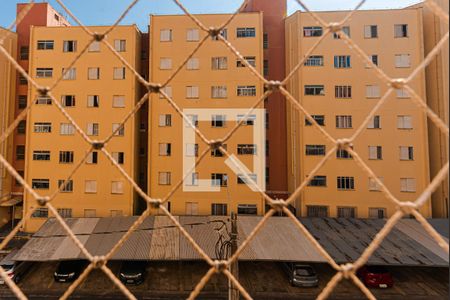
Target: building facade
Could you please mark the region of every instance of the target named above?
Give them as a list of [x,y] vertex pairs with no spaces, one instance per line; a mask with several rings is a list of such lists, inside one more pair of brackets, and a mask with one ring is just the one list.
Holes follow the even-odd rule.
[[[353,134],[388,89],[387,85],[377,77],[374,70],[336,36],[331,33],[311,55],[289,83],[288,89],[320,125],[336,139],[348,138]],[[400,201],[414,201],[430,183],[427,120],[425,113],[418,109],[405,90],[396,90],[353,144],[354,149]],[[303,191],[297,200],[298,214],[302,216],[319,217],[338,217],[383,218],[391,216],[395,211],[395,205],[385,198],[376,182],[363,171],[346,151],[338,151],[326,163]],[[411,8],[398,10],[357,11],[345,26],[344,30],[371,58],[391,78],[406,78],[424,58],[422,23],[422,9]],[[292,104],[288,102],[287,109],[288,137],[289,187],[292,192],[306,179],[310,172],[333,146],[319,132]],[[289,73],[324,33],[324,29],[307,13],[298,12],[286,19],[287,58],[286,63]],[[410,85],[422,97],[426,98],[425,75],[422,71]],[[348,12],[317,12],[327,22],[343,20]],[[431,217],[431,205],[428,201],[420,211],[426,217]]]

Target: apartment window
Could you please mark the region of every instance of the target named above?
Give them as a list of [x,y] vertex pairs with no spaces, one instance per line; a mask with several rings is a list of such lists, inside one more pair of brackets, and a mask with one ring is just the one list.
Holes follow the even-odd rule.
[[172,115],[168,114],[164,114],[159,116],[159,126],[162,127],[171,127],[172,125]]
[[238,209],[237,214],[240,215],[257,215],[257,205],[253,204],[238,204]]
[[186,186],[198,186],[199,182],[199,174],[197,173],[192,173],[190,174],[191,176],[187,178],[186,179]]
[[88,51],[91,52],[100,52],[101,43],[102,42],[94,41],[89,45]]
[[99,106],[99,98],[101,98],[97,95],[89,95],[88,98],[88,105],[86,105],[90,108],[98,108]]
[[366,25],[365,28],[365,38],[369,38],[367,39],[374,38],[378,38],[378,26],[376,25]]
[[192,127],[192,125],[196,127],[198,127],[199,122],[198,121],[198,115],[187,115],[188,120],[189,118],[190,123],[186,121],[185,120],[185,125],[188,129],[188,127]]
[[314,176],[309,183],[308,186],[313,187],[326,187],[327,185],[327,177],[325,176]]
[[33,218],[48,218],[48,208],[38,208],[33,212],[32,217]]
[[112,156],[114,160],[117,164],[124,164],[125,156],[124,152],[112,152]]
[[17,134],[22,135],[26,133],[26,122],[27,121],[24,120],[20,121],[17,127]]
[[187,41],[191,42],[195,42],[199,41],[200,37],[199,30],[197,29],[188,29],[187,32]]
[[263,71],[264,76],[266,76],[266,78],[269,74],[269,60],[264,60]]
[[36,104],[39,105],[51,105],[52,103],[52,99],[49,97],[42,97],[38,96],[36,99]]
[[369,159],[372,160],[381,160],[383,159],[382,152],[382,146],[369,146]]
[[114,134],[114,136],[124,136],[125,134],[125,129],[124,125],[116,123],[113,123],[112,126],[112,131]]
[[64,41],[63,44],[63,52],[76,52],[77,50],[77,41],[71,40],[67,41]]
[[186,87],[186,98],[189,99],[198,99],[199,97],[199,87],[197,86],[190,86]]
[[36,73],[36,77],[39,78],[49,78],[53,77],[53,68],[37,68]]
[[19,95],[18,98],[18,108],[21,109],[25,109],[27,106],[27,96],[25,95]]
[[238,144],[237,149],[238,155],[256,155],[257,153],[257,146],[254,144]]
[[54,41],[52,40],[39,40],[37,43],[37,49],[40,50],[53,50],[54,48]]
[[98,162],[98,152],[94,151],[92,152],[90,152],[86,159],[86,163],[89,164],[97,164]]
[[117,95],[113,96],[112,106],[115,108],[124,108],[125,106],[125,96],[121,95]]
[[22,85],[27,85],[28,83],[28,81],[26,77],[25,77],[21,74],[19,74],[19,84]]
[[212,127],[220,128],[225,127],[226,121],[226,116],[224,115],[213,115],[212,118]]
[[[227,29],[223,29],[220,33],[221,37],[222,36],[226,41],[228,37],[228,31]],[[214,41],[218,41],[220,39],[216,36],[212,36],[212,40]]]
[[[325,126],[325,116],[323,115],[312,115],[311,117],[321,126]],[[309,120],[305,118],[305,126],[312,126],[312,124]]]
[[323,35],[323,28],[321,27],[314,26],[312,27],[304,27],[303,29],[304,37],[319,37]]
[[341,159],[350,159],[354,158],[352,156],[347,150],[343,149],[338,149],[336,153],[336,158]]
[[397,116],[397,125],[398,129],[413,129],[412,120],[412,116]]
[[160,143],[159,146],[159,156],[171,156],[171,144],[169,143]]
[[351,56],[334,56],[334,67],[337,68],[351,68]]
[[324,66],[324,56],[309,56],[305,62],[304,65],[307,66],[313,66],[311,67],[318,66]]
[[61,101],[62,106],[65,107],[75,107],[76,103],[76,97],[73,95],[63,95]]
[[216,186],[227,187],[228,185],[228,175],[226,174],[217,173],[213,173],[212,175],[211,173],[211,178],[212,186]]
[[[22,178],[26,177],[23,175],[25,174],[23,170],[17,170],[17,172],[21,178]],[[15,186],[17,187],[21,187],[22,185],[20,181],[16,178],[15,181]]]
[[366,97],[369,98],[379,98],[381,97],[381,93],[380,86],[376,85],[369,85],[367,86],[366,87]]
[[[252,184],[251,181],[247,180],[246,176],[242,174],[238,174],[237,177],[237,184],[245,184],[250,185]],[[257,175],[255,174],[247,174],[247,175],[253,182],[257,183]]]
[[338,207],[337,210],[337,217],[340,218],[356,218],[356,208],[352,207]]
[[91,80],[99,80],[100,78],[100,69],[98,68],[88,68],[88,79]]
[[[244,58],[250,66],[256,67],[256,57],[252,56],[245,56]],[[237,59],[236,64],[237,67],[240,68],[246,67],[245,63],[239,59]]]
[[29,58],[29,47],[27,46],[22,46],[20,49],[20,59],[23,60],[28,60]]
[[95,218],[96,216],[96,210],[94,209],[85,209],[84,212],[84,217],[87,218]]
[[198,215],[198,203],[196,202],[186,202],[185,206],[186,214],[187,215],[191,216]]
[[354,190],[355,188],[355,182],[354,177],[337,177],[337,186],[338,190]]
[[238,86],[237,89],[237,96],[256,96],[256,86]]
[[400,179],[401,183],[401,192],[416,192],[416,179],[412,178],[402,178]]
[[52,125],[51,123],[37,122],[38,123],[34,123],[34,132],[37,133],[51,133],[52,131]]
[[[372,191],[377,192],[381,191],[381,185],[373,178],[369,178],[369,191]],[[378,177],[378,180],[382,182],[384,182],[384,178],[382,177]]]
[[227,87],[225,86],[214,86],[211,88],[212,94],[212,98],[219,99],[227,98]]
[[123,216],[123,211],[121,210],[111,210],[110,213],[111,217],[118,217]]
[[[343,26],[342,29],[342,33],[348,36],[348,37],[352,36],[350,34],[350,27],[348,26]],[[334,33],[334,39],[341,39],[340,35],[338,33]]]
[[70,164],[74,162],[74,152],[72,151],[60,151],[59,156],[59,163],[64,164]]
[[410,94],[409,94],[408,90],[407,90],[404,88],[400,89],[396,89],[396,92],[397,98],[403,99],[410,98]]
[[[379,64],[379,56],[377,55],[369,55],[369,59],[371,60],[374,65],[378,66]],[[370,68],[372,67],[371,65],[367,63],[366,66],[366,68]]]
[[200,68],[200,62],[199,58],[190,58],[187,62],[186,68],[188,69],[186,70],[199,70]]
[[335,89],[335,97],[339,99],[347,99],[352,98],[352,87],[350,86],[336,86]]
[[352,127],[352,116],[344,115],[342,116],[336,116],[336,128],[341,129],[351,129]]
[[62,193],[69,193],[73,192],[73,180],[67,180],[69,181],[63,180],[58,180],[58,186]]
[[171,183],[171,173],[169,172],[159,172],[159,185],[170,185]]
[[327,218],[329,214],[328,211],[328,207],[326,206],[307,206],[307,217],[323,218]]
[[126,77],[126,71],[125,67],[115,67],[113,70],[113,79],[116,80],[124,80]]
[[263,49],[268,49],[269,47],[269,38],[268,33],[264,33],[263,36]]
[[48,179],[32,179],[32,188],[38,190],[48,190],[50,187],[50,180]]
[[123,181],[112,181],[111,186],[111,194],[123,194],[124,192],[124,185]]
[[381,129],[381,117],[377,115],[378,116],[375,116],[369,121],[367,129]]
[[244,126],[253,126],[255,124],[256,120],[256,115],[247,115],[249,116],[243,115],[237,115],[237,121],[238,123],[242,121],[241,125]]
[[305,88],[305,95],[316,96],[321,96],[325,95],[325,87],[322,85],[306,85]]
[[411,66],[411,58],[410,54],[397,54],[399,55],[395,55],[395,64],[397,68],[410,68]]
[[188,157],[198,157],[199,153],[199,145],[197,144],[186,144],[186,149],[185,155]]
[[98,136],[99,134],[99,124],[97,123],[89,123],[87,127],[87,135],[92,136]]
[[394,34],[395,38],[407,38],[408,36],[408,25],[406,24],[398,24],[394,25]]
[[[161,89],[163,93],[164,92],[169,98],[172,98],[173,94],[173,90],[171,86],[166,86]],[[160,99],[164,99],[165,98],[164,96],[160,94]]]
[[73,68],[65,69],[63,67],[62,72],[63,76],[63,80],[75,80],[76,78],[76,68]]
[[93,180],[86,180],[85,183],[85,193],[97,193],[97,181]]
[[214,203],[212,204],[211,205],[211,215],[216,216],[227,216],[227,204],[220,204]]
[[386,218],[386,209],[384,208],[369,208],[369,218],[374,219],[382,219]]
[[[211,156],[214,157],[222,157],[225,155],[218,149],[212,149],[211,152]],[[228,145],[224,144],[221,146],[226,150],[227,150],[227,146]]]
[[414,160],[414,148],[411,146],[400,146],[400,160],[405,161],[409,161]]
[[243,38],[256,37],[256,29],[254,28],[237,28],[237,38]]
[[16,160],[19,161],[24,160],[25,158],[25,146],[23,145],[20,145],[16,146]]
[[126,40],[115,40],[114,43],[114,47],[117,52],[125,52],[126,50]]
[[170,29],[162,29],[160,32],[160,41],[163,42],[171,42],[172,40],[172,30]]
[[227,68],[227,64],[228,58],[226,57],[213,57],[212,60],[212,70],[226,70]]
[[68,123],[61,123],[60,126],[60,134],[63,135],[74,135],[75,133],[75,128],[72,124]]
[[324,156],[326,153],[326,146],[324,145],[306,145],[306,153],[304,153],[308,156]]

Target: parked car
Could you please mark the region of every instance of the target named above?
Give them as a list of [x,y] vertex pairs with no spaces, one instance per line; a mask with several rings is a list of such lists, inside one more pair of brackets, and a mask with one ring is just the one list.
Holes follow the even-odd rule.
[[289,262],[287,263],[283,263],[283,268],[288,275],[289,281],[292,286],[303,287],[317,287],[319,281],[316,272],[312,266],[299,264],[297,263]]
[[[1,267],[5,270],[7,274],[15,283],[19,283],[20,281],[30,269],[31,268],[33,264],[30,262],[22,262],[14,261],[13,258],[17,252],[17,250],[16,250],[7,255],[0,263]],[[0,284],[5,284],[4,280],[1,276],[0,279]]]
[[145,276],[147,263],[142,261],[124,261],[121,266],[119,273],[119,277],[122,282],[126,284],[130,284],[137,285],[143,283]]
[[73,260],[71,261],[61,261],[58,265],[56,270],[54,274],[54,278],[56,282],[71,282],[76,280],[87,266],[88,265],[86,261],[78,260]]
[[365,266],[358,270],[357,274],[361,279],[366,286],[376,288],[391,288],[394,284],[392,275],[385,267],[377,266]]

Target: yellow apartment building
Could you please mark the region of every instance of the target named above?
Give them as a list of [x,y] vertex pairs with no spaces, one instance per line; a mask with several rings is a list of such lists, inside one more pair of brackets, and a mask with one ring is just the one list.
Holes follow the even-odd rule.
[[[30,42],[30,74],[42,86],[50,86],[65,72],[64,78],[52,92],[55,97],[91,139],[101,141],[110,136],[116,129],[120,128],[112,139],[106,144],[106,148],[127,173],[135,178],[137,158],[136,148],[137,123],[134,116],[122,127],[118,126],[125,117],[134,107],[140,95],[139,85],[135,77],[106,46],[97,42],[91,43],[88,50],[71,69],[67,69],[68,65],[89,43],[91,39],[80,27],[32,27]],[[39,96],[35,88],[30,88],[28,99],[36,102],[27,117],[26,163],[25,167],[26,181],[41,195],[51,195],[64,181],[80,161],[84,160],[82,166],[52,203],[63,217],[94,217],[125,216],[133,215],[135,193],[131,186],[101,151],[94,150],[84,159],[91,147],[59,111],[51,99]],[[140,33],[136,26],[119,26],[107,35],[107,41],[137,70],[140,65]],[[25,224],[24,230],[28,232],[36,231],[51,215],[46,208],[39,208]],[[24,214],[37,205],[35,199],[25,192],[24,207]],[[92,32],[104,32],[108,27],[88,27]]]
[[[210,147],[198,138],[187,143],[183,138],[189,135],[186,124],[167,100],[153,94],[149,110],[149,188],[151,197],[162,199],[175,188],[179,181],[187,174],[187,179],[171,198],[168,204],[170,211],[177,215],[228,215],[233,211],[239,214],[260,215],[264,213],[264,200],[258,193],[251,190],[245,183],[243,175],[232,171],[219,151],[209,151],[203,161],[197,163],[200,155]],[[164,89],[184,111],[198,128],[209,139],[219,139],[225,136],[257,101],[265,91],[263,85],[223,43],[209,37],[205,43],[181,71]],[[151,16],[150,33],[150,81],[164,83],[207,34],[199,29],[188,17],[179,15]],[[262,13],[243,13],[238,15],[225,29],[222,33],[259,72],[263,72],[263,46]],[[255,136],[255,132],[264,132],[263,119],[256,113],[245,120],[245,124],[225,144],[229,152],[234,154],[248,169],[248,174],[259,186],[265,179],[264,170],[256,174],[252,173],[260,163],[255,161],[256,156],[265,160],[265,138]],[[207,26],[219,26],[232,15],[196,15]],[[192,161],[196,167],[194,172],[186,172],[186,161]],[[263,109],[264,102],[259,108]]]
[[[374,69],[365,63],[344,43],[331,33],[311,55],[289,83],[288,90],[313,116],[316,121],[336,139],[351,137],[356,130],[387,90],[388,86],[376,76]],[[428,154],[427,121],[426,115],[414,104],[405,90],[396,90],[352,146],[399,200],[414,201],[430,182]],[[332,217],[387,218],[394,213],[395,207],[380,191],[380,187],[367,175],[345,151],[338,151],[321,169],[296,201],[299,216]],[[393,78],[407,77],[424,58],[422,23],[422,9],[411,8],[395,10],[357,11],[345,26],[344,31],[370,56],[372,61]],[[310,171],[317,165],[332,146],[289,102],[287,109],[288,139],[289,185],[291,193],[306,179]],[[287,62],[287,73],[291,70],[326,31],[312,19],[309,14],[298,12],[286,19]],[[320,17],[329,22],[341,21],[348,13],[344,11],[316,12]],[[426,98],[425,75],[422,71],[410,85],[420,95]],[[431,201],[419,210],[426,217],[432,217]]]
[[[2,53],[0,56],[0,137],[11,124],[14,117],[14,113],[16,74],[16,70],[7,58]],[[10,209],[15,205],[11,200],[11,190],[13,179],[2,164],[0,164],[0,226],[1,226],[10,220],[14,211]],[[9,35],[3,42],[4,49],[16,60],[17,54],[17,34],[10,32],[6,29],[0,28],[0,39],[3,39],[5,35]],[[11,162],[13,158],[13,133],[2,143],[0,143],[0,155],[4,157],[7,161]]]

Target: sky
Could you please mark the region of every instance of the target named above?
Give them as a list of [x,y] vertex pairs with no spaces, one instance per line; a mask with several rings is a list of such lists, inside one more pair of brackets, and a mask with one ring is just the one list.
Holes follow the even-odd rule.
[[[62,2],[78,17],[83,24],[88,25],[111,25],[121,14],[133,0],[63,0]],[[137,24],[142,31],[147,31],[147,27],[150,14],[174,14],[181,13],[180,9],[176,6],[172,0],[140,0],[140,2],[134,7],[123,21],[122,24]],[[239,7],[243,0],[179,0],[193,13],[226,13],[234,11]],[[311,10],[346,10],[354,8],[360,0],[304,0],[304,2]],[[367,3],[361,8],[364,9],[402,8],[420,2],[420,0],[367,0]],[[0,15],[0,26],[7,27],[13,22],[15,17],[16,3],[29,2],[22,0],[0,0],[1,4]],[[288,13],[290,14],[301,8],[295,0],[288,0]],[[55,0],[49,0],[49,2],[59,11],[66,15],[63,10]],[[45,2],[42,0],[34,0],[37,2]],[[269,0],[272,1],[283,1],[281,0]]]

